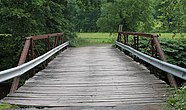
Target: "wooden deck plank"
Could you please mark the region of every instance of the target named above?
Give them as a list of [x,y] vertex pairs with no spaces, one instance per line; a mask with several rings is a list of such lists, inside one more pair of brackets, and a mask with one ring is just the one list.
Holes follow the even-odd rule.
[[9,95],[1,101],[12,104],[32,106],[47,107],[64,107],[87,106],[118,106],[132,104],[144,104],[157,103],[161,104],[164,103],[169,93],[167,91],[167,85],[162,81],[158,79],[153,75],[141,64],[137,63],[127,56],[126,56],[121,52],[113,48],[109,45],[103,45],[99,46],[94,46],[75,48],[71,48],[67,51],[60,54],[52,61],[48,65],[45,69],[41,71],[31,78],[21,87],[14,93]]

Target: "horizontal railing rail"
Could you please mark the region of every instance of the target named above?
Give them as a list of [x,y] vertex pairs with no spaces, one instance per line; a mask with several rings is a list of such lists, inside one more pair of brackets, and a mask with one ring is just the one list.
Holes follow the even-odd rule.
[[63,48],[69,45],[69,42],[66,42],[62,44],[53,49],[42,55],[28,62],[13,68],[6,70],[0,72],[0,82],[2,82],[13,78],[21,75],[32,69],[46,60],[53,55],[59,51]]
[[158,35],[156,34],[150,34],[137,32],[119,32],[120,34],[129,35],[134,35],[146,37],[151,38],[153,36],[154,37],[158,37]]
[[164,71],[180,78],[186,80],[186,69],[184,68],[182,68],[178,66],[162,61],[152,57],[136,50],[129,46],[128,46],[116,41],[116,45],[123,49],[124,49],[128,51],[144,61]]
[[[11,93],[15,92],[19,85],[20,76],[29,71],[31,71],[29,75],[32,76],[35,74],[35,67],[41,64],[45,67],[49,60],[49,58],[61,50],[65,48],[69,45],[69,42],[67,40],[65,43],[64,34],[65,33],[55,33],[53,34],[40,35],[34,36],[26,37],[25,43],[19,60],[18,66],[10,69],[6,70],[0,72],[0,82],[2,82],[14,78],[12,84],[10,92]],[[44,55],[40,55],[39,49],[42,50],[42,54]],[[44,45],[44,47],[41,48],[42,45]],[[39,45],[36,44],[39,43]],[[37,47],[39,46],[40,48]],[[27,61],[28,60],[30,61]]]

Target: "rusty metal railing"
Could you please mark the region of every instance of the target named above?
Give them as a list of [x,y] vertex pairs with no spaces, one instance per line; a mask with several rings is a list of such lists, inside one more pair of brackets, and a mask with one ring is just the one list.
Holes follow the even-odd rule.
[[[149,39],[150,43],[149,42],[151,53],[151,57],[154,57],[159,59],[165,62],[167,61],[163,51],[160,45],[160,43],[158,39],[158,35],[156,34],[150,34],[134,32],[122,32],[121,29],[123,28],[121,28],[118,33],[118,35],[116,43],[116,47],[118,47],[120,49],[127,49],[124,46],[124,45],[128,47],[129,46],[138,51],[139,53],[138,49],[139,51],[139,44],[140,40],[139,38],[141,37]],[[177,87],[177,84],[175,79],[173,75],[171,74],[167,74],[167,77],[171,86],[173,87]],[[140,57],[138,56],[137,56],[138,58]],[[129,51],[128,49],[127,51]],[[154,64],[153,66],[155,66]],[[158,65],[157,67],[159,67]]]
[[[33,76],[35,73],[34,67],[35,67],[44,62],[46,62],[52,56],[58,52],[63,49],[66,49],[69,44],[69,42],[65,42],[64,35],[64,33],[53,33],[55,34],[51,34],[34,36],[27,37],[25,41],[24,47],[21,54],[18,65],[19,66],[6,70],[0,72],[0,82],[8,80],[14,77],[10,92],[11,93],[16,92],[14,91],[18,88],[20,77],[21,75],[28,71],[32,70],[30,76]],[[41,46],[41,44],[44,44],[44,46],[42,50],[46,52],[39,52],[39,48],[37,48],[37,46]],[[27,62],[26,62],[27,60],[31,60]],[[36,41],[40,41],[39,43]],[[38,43],[39,45],[36,44]],[[44,66],[46,66],[45,64]]]

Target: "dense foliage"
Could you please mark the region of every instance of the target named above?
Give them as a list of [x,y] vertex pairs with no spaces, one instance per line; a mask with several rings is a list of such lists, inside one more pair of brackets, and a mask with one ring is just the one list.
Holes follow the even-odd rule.
[[72,21],[75,26],[75,30],[78,32],[117,32],[118,25],[121,24],[124,26],[124,30],[127,31],[133,31],[154,32],[165,32],[178,33],[182,32],[182,33],[186,31],[185,28],[186,25],[184,21],[186,21],[186,1],[184,0],[68,0],[73,20]]
[[20,54],[22,49],[23,43],[25,39],[24,38],[31,35],[34,35],[50,33],[65,32],[65,37],[70,40],[72,45],[76,45],[73,43],[73,39],[77,36],[73,33],[74,27],[71,21],[72,20],[71,16],[70,11],[67,0],[13,0],[0,0],[0,34],[2,34],[0,37],[0,70],[3,70],[17,65]]
[[[166,38],[166,37],[159,38],[161,44],[161,48],[162,48],[164,53],[165,53],[167,61],[172,64],[185,68],[186,68],[186,44],[185,46],[186,42],[186,39],[181,37],[177,38],[172,38],[171,35],[173,34],[169,34],[169,37]],[[145,38],[140,38],[140,41],[139,50],[144,53],[147,54],[151,55],[151,48],[149,39]]]
[[164,38],[160,39],[161,41],[161,46],[163,50],[164,51],[166,56],[169,63],[177,65],[181,67],[186,68],[186,56],[185,58],[186,54],[186,39],[184,38],[178,38],[180,39],[176,38],[177,39],[169,38]]
[[67,5],[67,0],[25,0],[1,0],[0,5],[0,21],[1,19],[0,26],[0,32],[4,34],[6,33],[11,34],[15,34],[21,36],[26,36],[36,34],[46,33],[59,32],[66,30],[70,30],[71,28],[70,26],[71,24],[68,17],[66,12],[68,12]]
[[[114,2],[109,2],[102,5],[101,11],[101,15],[97,22],[98,27],[103,31],[116,32],[119,24],[121,24],[124,26],[124,30],[126,31],[149,30],[150,30],[152,18],[152,2],[149,0],[117,0]],[[139,27],[140,25],[140,29]]]
[[186,32],[186,7],[185,9],[186,5],[186,1],[184,0],[158,0],[156,1],[155,2],[156,6],[155,4],[156,13],[154,15],[156,19],[157,23],[159,27],[159,31],[164,32],[178,33],[182,32]]
[[10,35],[0,35],[0,71],[3,70],[7,69],[16,65],[17,65],[19,58],[19,56],[21,52],[22,47],[21,43],[22,45],[22,39],[19,37],[14,36]]
[[100,9],[101,3],[100,5],[100,0],[68,0],[69,3],[68,4],[70,10],[71,10],[70,12],[72,16],[71,15],[72,20],[72,24],[73,23],[75,27],[75,31],[78,32],[97,32],[98,30],[96,23],[96,22],[100,15]]
[[28,1],[20,0],[0,0],[0,17],[1,21],[0,26],[0,33],[11,33],[18,34],[22,36],[41,33],[45,33],[67,30],[75,31],[80,32],[95,32],[99,31],[104,32],[116,32],[119,24],[121,24],[124,26],[124,30],[129,31],[157,32],[171,32],[176,33],[185,32],[186,26],[185,22],[186,20],[186,0],[26,0]]

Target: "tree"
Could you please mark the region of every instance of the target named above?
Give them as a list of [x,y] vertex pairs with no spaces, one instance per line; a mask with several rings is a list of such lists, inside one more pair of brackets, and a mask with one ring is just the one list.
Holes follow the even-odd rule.
[[171,32],[175,33],[182,32],[186,32],[186,7],[185,9],[186,5],[186,1],[184,0],[161,0],[157,6],[158,8],[158,18],[162,24],[162,30],[164,30],[166,32]]
[[82,10],[87,11],[94,10],[96,8],[100,7],[101,3],[102,0],[76,0],[76,3],[80,9],[84,9]]
[[30,28],[34,22],[31,18],[31,14],[26,10],[25,11],[26,7],[30,7],[28,5],[28,0],[27,3],[23,0],[11,0],[5,1],[7,0],[1,0],[0,9],[0,21],[1,19],[0,29],[1,33],[7,33],[19,35],[26,35],[31,32],[29,31],[31,30]]
[[26,36],[36,34],[49,33],[58,32],[71,29],[70,24],[71,24],[69,20],[68,21],[67,4],[67,0],[18,0],[1,0],[0,5],[0,21],[1,19],[0,28],[0,32],[2,33],[6,33],[15,35],[20,36]]
[[68,5],[69,3],[69,9],[72,10],[68,13],[71,13],[71,18],[74,18],[71,20],[75,26],[75,31],[78,32],[96,32],[98,30],[96,24],[96,22],[100,15],[100,1],[98,0],[97,1],[93,0],[92,1],[90,0],[69,0]]
[[97,26],[99,27],[101,31],[112,32],[117,31],[118,26],[119,24],[123,24],[124,26],[124,30],[127,31],[139,31],[137,30],[144,31],[150,31],[152,24],[152,15],[153,11],[152,4],[151,0],[118,0],[110,2],[109,2],[102,5],[101,11],[101,15],[97,22]]

